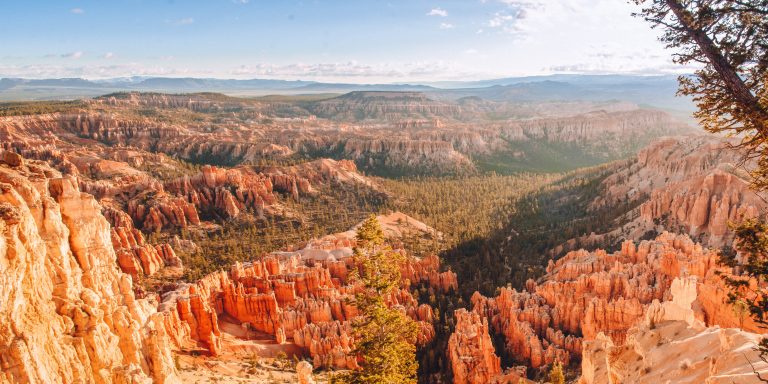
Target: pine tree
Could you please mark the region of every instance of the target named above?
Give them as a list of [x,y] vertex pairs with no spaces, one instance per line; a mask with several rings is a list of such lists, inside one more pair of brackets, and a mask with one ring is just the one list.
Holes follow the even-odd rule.
[[560,362],[556,360],[553,364],[549,374],[549,379],[551,384],[565,384],[565,378],[562,366]]
[[353,274],[353,279],[360,283],[363,289],[355,295],[354,302],[360,314],[352,323],[355,342],[355,353],[360,361],[361,369],[334,376],[334,383],[381,384],[415,383],[418,364],[415,357],[415,342],[418,332],[417,324],[401,311],[387,306],[386,297],[398,288],[400,280],[400,264],[403,260],[403,255],[384,246],[384,234],[376,218],[373,214],[357,230],[357,246],[354,251],[354,258],[358,269]]
[[[768,289],[764,288],[768,280],[768,223],[763,222],[756,219],[751,219],[743,222],[734,229],[736,249],[743,259],[738,261],[736,252],[721,251],[721,262],[728,266],[737,268],[742,272],[737,276],[721,275],[731,290],[728,296],[728,301],[733,307],[734,313],[739,313],[739,316],[743,316],[743,312],[747,312],[755,322],[764,326],[768,326]],[[768,355],[768,338],[763,338],[759,344],[758,348],[761,353],[761,358],[766,359]]]

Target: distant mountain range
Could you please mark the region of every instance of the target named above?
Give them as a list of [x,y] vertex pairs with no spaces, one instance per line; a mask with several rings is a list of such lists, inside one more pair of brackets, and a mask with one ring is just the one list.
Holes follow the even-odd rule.
[[590,101],[622,100],[660,108],[683,111],[689,111],[694,108],[689,99],[676,97],[677,79],[673,76],[591,75],[551,75],[547,76],[516,77],[473,81],[461,81],[414,84],[369,84],[325,83],[299,80],[295,81],[262,79],[236,80],[232,79],[148,77],[133,77],[97,80],[76,78],[40,79],[0,78],[0,101],[71,99],[97,96],[117,91],[147,91],[173,93],[218,92],[235,96],[258,96],[280,94],[346,93],[356,91],[410,91],[423,92],[436,99],[455,100],[467,97],[473,97],[502,102],[528,102],[582,100]]

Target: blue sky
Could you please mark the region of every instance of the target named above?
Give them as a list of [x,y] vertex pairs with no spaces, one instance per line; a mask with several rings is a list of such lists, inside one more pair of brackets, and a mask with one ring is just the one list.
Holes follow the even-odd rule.
[[676,69],[647,23],[629,16],[635,8],[621,0],[461,0],[439,1],[407,0],[334,0],[190,0],[4,1],[0,9],[0,77],[70,77],[101,78],[143,75],[237,78],[270,78],[360,82],[390,82],[476,79],[506,76],[569,72],[586,73],[667,73]]

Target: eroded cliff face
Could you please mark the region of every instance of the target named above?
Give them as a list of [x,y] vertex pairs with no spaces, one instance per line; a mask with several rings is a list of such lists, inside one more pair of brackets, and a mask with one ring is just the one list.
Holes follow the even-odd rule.
[[[301,250],[290,252],[277,252],[258,261],[233,265],[229,272],[220,272],[209,275],[194,284],[184,286],[165,295],[160,311],[164,317],[164,325],[178,348],[190,340],[196,342],[214,356],[222,353],[222,322],[232,322],[253,332],[269,335],[278,343],[293,343],[312,358],[314,367],[352,369],[358,367],[356,357],[351,354],[354,345],[350,320],[357,316],[357,310],[348,300],[360,287],[348,279],[349,273],[355,266],[351,257],[354,241],[354,230],[325,237],[310,243]],[[452,272],[439,272],[439,258],[434,256],[421,259],[410,257],[408,262],[402,265],[403,279],[402,288],[385,298],[388,304],[399,309],[418,322],[421,328],[419,343],[426,343],[434,337],[432,308],[424,304],[419,304],[407,289],[409,284],[425,282],[437,293],[457,288],[456,275]],[[387,235],[410,226],[418,230],[422,224],[410,219],[411,224],[396,220],[403,214],[380,217]]]
[[456,319],[456,330],[451,336],[448,343],[448,357],[451,363],[454,382],[458,384],[475,383],[488,383],[502,372],[500,359],[495,353],[494,347],[489,332],[487,319],[479,316],[476,312],[469,312],[464,309],[459,309],[454,312]]
[[216,125],[219,129],[212,131],[204,124],[193,122],[186,124],[174,124],[143,117],[137,117],[133,110],[134,105],[124,106],[107,112],[86,110],[79,113],[61,114],[57,113],[26,116],[0,117],[0,139],[18,148],[33,145],[38,148],[42,145],[60,149],[78,149],[84,146],[95,148],[100,144],[112,147],[131,147],[148,152],[163,153],[187,160],[208,163],[234,165],[244,162],[256,162],[260,159],[290,156],[294,152],[279,141],[264,140],[264,131],[233,123],[224,123]]
[[[274,102],[194,95],[128,94],[99,98],[90,101],[79,111],[28,116],[0,117],[0,139],[20,150],[26,146],[63,150],[106,147],[119,147],[164,154],[192,162],[228,166],[258,163],[265,160],[284,159],[297,155],[313,158],[328,157],[353,159],[361,168],[380,173],[457,173],[474,169],[472,158],[501,156],[520,161],[527,167],[538,167],[542,155],[563,157],[564,167],[569,169],[585,161],[592,164],[629,155],[655,137],[686,132],[688,128],[667,114],[620,103],[560,103],[505,106],[490,102],[471,103],[434,100],[418,92],[354,92],[337,98],[307,103]],[[137,109],[143,109],[149,113],[137,113]]]
[[318,102],[311,106],[310,110],[319,116],[338,120],[371,119],[399,120],[405,117],[412,117],[417,118],[421,117],[446,116],[457,117],[461,112],[461,107],[455,104],[429,99],[425,94],[416,92],[377,92],[353,92],[334,98]]
[[183,108],[195,111],[214,111],[224,109],[225,105],[205,98],[198,95],[180,95],[158,94],[149,93],[141,95],[134,93],[128,93],[121,97],[111,96],[101,98],[94,101],[97,103],[102,103],[110,105],[124,105],[163,108]]
[[764,376],[768,371],[768,363],[764,362],[755,348],[762,336],[735,328],[708,327],[695,318],[695,312],[691,305],[697,300],[696,278],[677,278],[672,283],[672,300],[662,303],[655,301],[648,308],[643,319],[627,333],[626,342],[617,345],[610,336],[600,333],[593,340],[585,343],[583,352],[581,384],[645,383],[654,382],[722,383],[762,383],[755,371]]
[[[247,166],[228,168],[212,166],[191,167],[176,161],[163,154],[151,153],[132,147],[105,147],[101,145],[90,145],[64,150],[72,144],[57,140],[80,140],[69,136],[56,136],[51,146],[33,144],[28,135],[24,141],[2,142],[9,155],[19,152],[28,157],[44,161],[62,173],[76,177],[80,190],[94,195],[102,207],[102,212],[113,227],[112,238],[121,268],[133,276],[150,276],[167,267],[180,267],[180,262],[174,249],[166,243],[148,243],[142,233],[194,228],[209,228],[227,220],[243,216],[261,218],[277,215],[302,219],[302,215],[284,205],[286,198],[298,199],[319,194],[335,188],[363,188],[383,194],[373,182],[359,173],[355,164],[348,160],[319,159],[292,166],[258,168]],[[41,132],[51,125],[52,132],[57,132],[55,115],[11,120],[22,127],[6,124],[9,133],[36,134],[37,123]]]
[[[591,252],[585,250],[573,251],[547,267],[548,274],[537,283],[529,279],[523,292],[503,287],[497,297],[488,298],[476,293],[472,298],[472,310],[487,320],[492,332],[504,336],[506,350],[514,359],[535,369],[558,360],[564,364],[581,357],[583,343],[594,340],[600,333],[617,345],[626,343],[628,331],[641,320],[652,303],[671,300],[673,292],[683,290],[673,284],[676,278],[690,276],[697,279],[686,288],[699,294],[689,301],[694,307],[693,316],[706,325],[730,327],[739,325],[739,320],[726,302],[728,291],[716,272],[730,273],[730,269],[719,266],[717,253],[694,242],[687,236],[664,233],[651,241],[625,242],[619,251],[610,254],[602,250]],[[742,325],[745,330],[758,331],[759,326],[747,318]]]
[[110,225],[101,213],[101,208],[91,195],[80,192],[75,177],[63,177],[44,163],[18,160],[0,163],[0,247],[0,263],[3,272],[0,287],[0,361],[1,367],[0,382],[13,383],[133,383],[146,382],[169,383],[178,382],[165,329],[157,317],[151,300],[138,300],[134,297],[131,278],[118,270],[110,236]]
[[[348,278],[355,265],[350,257],[355,243],[354,230],[317,239],[297,251],[278,252],[253,263],[238,263],[227,272],[218,272],[164,294],[161,302],[152,293],[145,299],[136,299],[130,275],[120,272],[120,268],[146,274],[175,260],[160,246],[148,245],[124,212],[99,204],[92,195],[79,191],[77,178],[63,175],[43,163],[3,151],[0,164],[0,246],[4,283],[0,284],[3,306],[0,310],[0,363],[2,367],[1,383],[169,383],[180,382],[173,357],[177,351],[203,348],[211,355],[232,354],[232,338],[267,334],[277,345],[287,344],[313,359],[315,367],[356,368],[357,360],[351,353],[354,344],[350,322],[358,313],[347,299],[359,288]],[[439,258],[432,256],[420,259],[411,257],[402,266],[402,288],[386,298],[387,302],[420,323],[419,344],[426,343],[434,337],[432,307],[418,303],[408,290],[410,284],[425,283],[435,295],[457,289],[456,274],[440,271]],[[398,237],[412,231],[436,234],[431,228],[400,213],[379,217],[388,237]],[[230,334],[233,326],[244,333]]]
[[576,244],[595,246],[612,243],[625,238],[647,238],[665,230],[689,235],[705,246],[716,247],[731,245],[734,237],[729,223],[739,223],[747,219],[764,216],[767,206],[764,198],[750,189],[748,171],[753,165],[752,161],[742,164],[742,154],[731,147],[732,141],[711,136],[684,136],[660,139],[639,152],[636,158],[615,166],[611,174],[602,182],[600,194],[591,204],[590,210],[614,209],[627,211],[614,223],[614,229],[604,233],[594,233],[569,242],[554,250],[558,254],[563,250],[573,249]]
[[[640,109],[624,111],[599,111],[565,117],[533,119],[518,121],[511,121],[502,127],[501,135],[507,140],[518,141],[538,140],[554,143],[564,143],[579,144],[585,147],[585,152],[608,158],[616,158],[630,154],[644,144],[656,137],[672,134],[679,134],[687,130],[685,125],[664,112]],[[630,136],[635,140],[627,140]]]
[[693,178],[671,186],[653,191],[648,201],[640,205],[640,217],[648,223],[661,222],[668,228],[680,227],[692,236],[704,239],[709,246],[717,247],[729,244],[734,238],[728,223],[740,223],[747,219],[758,217],[765,211],[766,203],[750,188],[747,181],[733,174],[715,170],[707,175]]

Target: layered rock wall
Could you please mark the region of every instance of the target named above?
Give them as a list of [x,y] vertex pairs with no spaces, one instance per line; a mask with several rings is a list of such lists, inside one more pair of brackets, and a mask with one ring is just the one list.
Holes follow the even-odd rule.
[[76,179],[62,176],[42,163],[28,161],[20,164],[0,164],[0,248],[0,262],[3,272],[0,288],[0,353],[0,382],[7,383],[112,383],[145,382],[169,383],[178,382],[166,332],[151,302],[134,298],[131,278],[118,270],[110,236],[110,227],[93,197],[78,190]]
[[[732,147],[733,141],[709,136],[686,136],[660,139],[639,152],[636,158],[617,168],[602,184],[603,192],[592,202],[591,209],[601,209],[623,205],[638,206],[621,219],[629,218],[628,222],[617,223],[618,229],[592,238],[638,238],[652,231],[660,232],[666,230],[688,234],[708,246],[719,247],[732,244],[733,234],[728,223],[738,223],[746,219],[763,216],[768,206],[763,198],[750,189],[748,172],[753,165],[750,161],[744,163],[742,154]],[[591,239],[583,239],[588,243]]]

